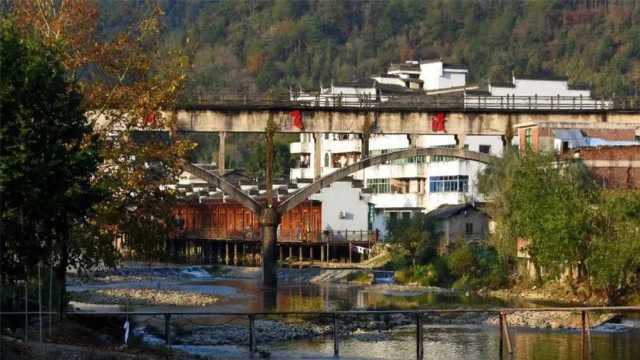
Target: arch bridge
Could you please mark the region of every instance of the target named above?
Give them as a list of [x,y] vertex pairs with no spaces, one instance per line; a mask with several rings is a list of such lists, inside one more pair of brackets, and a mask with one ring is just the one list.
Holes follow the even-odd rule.
[[[390,161],[418,156],[445,156],[487,163],[496,157],[491,155],[457,148],[425,148],[412,147],[364,159],[358,162],[340,169],[316,180],[309,185],[296,191],[279,204],[272,204],[269,200],[266,206],[260,203],[237,187],[227,181],[221,174],[210,172],[185,161],[180,164],[183,169],[204,180],[209,184],[215,186],[224,192],[241,205],[259,214],[260,222],[262,229],[262,247],[263,283],[265,287],[275,287],[277,282],[276,270],[276,253],[277,229],[283,214],[305,201],[308,197],[333,183],[368,167],[379,165]],[[268,176],[267,187],[267,197],[272,199],[270,175]],[[268,166],[266,171],[270,172],[272,168]]]

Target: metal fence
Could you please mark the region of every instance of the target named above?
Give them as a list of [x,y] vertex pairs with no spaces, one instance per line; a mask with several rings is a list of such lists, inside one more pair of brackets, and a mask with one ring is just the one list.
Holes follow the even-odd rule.
[[[415,318],[416,359],[424,359],[424,316],[431,314],[451,314],[482,313],[495,315],[499,317],[498,331],[499,335],[499,344],[498,351],[501,359],[505,351],[513,355],[513,345],[511,339],[509,325],[509,315],[524,312],[566,312],[579,313],[581,317],[581,325],[579,329],[581,333],[581,359],[589,359],[592,353],[591,334],[592,327],[589,317],[590,313],[640,313],[640,306],[622,306],[620,307],[560,307],[526,308],[463,309],[434,309],[400,310],[346,311],[319,311],[245,312],[84,312],[71,312],[66,315],[80,318],[103,317],[115,317],[124,319],[150,317],[160,317],[164,319],[164,338],[166,346],[171,346],[171,321],[176,318],[183,317],[219,316],[232,317],[243,317],[247,319],[248,333],[248,338],[245,344],[251,353],[257,352],[256,342],[255,320],[259,318],[274,317],[286,318],[291,317],[303,318],[312,316],[318,318],[329,319],[332,326],[333,352],[336,357],[340,355],[340,338],[339,333],[341,320],[346,320],[352,317],[368,317],[399,314]],[[0,312],[0,316],[24,316],[27,320],[29,312]],[[46,312],[39,312],[38,316],[52,316],[56,313]],[[25,324],[29,323],[25,319]]]
[[628,97],[593,98],[579,96],[575,97],[559,96],[515,96],[459,95],[388,95],[380,96],[363,94],[359,95],[343,95],[309,94],[302,96],[288,93],[252,94],[233,93],[235,94],[213,94],[201,96],[180,105],[184,107],[240,107],[245,108],[258,107],[298,109],[313,108],[345,109],[362,108],[385,110],[443,110],[486,110],[523,111],[574,111],[579,112],[601,110],[640,111],[640,96]]

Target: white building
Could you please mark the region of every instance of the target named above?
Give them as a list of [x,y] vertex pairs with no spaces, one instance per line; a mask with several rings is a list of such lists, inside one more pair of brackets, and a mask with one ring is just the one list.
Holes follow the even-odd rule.
[[[457,204],[481,199],[476,191],[477,175],[484,165],[475,162],[443,157],[420,157],[398,160],[365,169],[353,175],[354,179],[361,180],[370,194],[366,200],[374,206],[373,229],[385,233],[387,220],[392,217],[409,216],[416,212],[427,212],[445,204]],[[302,101],[315,101],[320,104],[335,104],[337,96],[341,96],[341,102],[359,106],[364,98],[375,98],[379,101],[387,101],[386,90],[405,89],[412,94],[420,93],[424,96],[426,90],[437,90],[465,87],[467,70],[461,66],[454,66],[438,61],[411,61],[401,64],[392,64],[387,74],[374,77],[370,85],[368,81],[351,84],[334,84],[329,88],[322,88],[318,95],[300,95],[293,98]],[[290,179],[295,182],[307,182],[359,161],[362,157],[362,140],[360,134],[322,134],[318,140],[310,133],[302,133],[299,141],[290,145],[290,152],[299,159],[297,166],[291,169]],[[401,134],[371,134],[369,141],[369,156],[380,155],[391,151],[405,149],[411,146],[409,136]],[[503,149],[502,139],[498,136],[467,136],[464,140],[464,147],[470,150],[484,152],[500,156]],[[414,138],[416,147],[456,147],[456,138],[452,135],[421,135]],[[319,200],[323,199],[323,221],[340,215],[343,204],[342,196],[328,196],[324,192],[311,198]],[[315,174],[313,163],[318,149],[320,153],[320,174]],[[348,225],[346,218],[336,222],[340,227]],[[350,223],[355,228],[361,228],[363,224]],[[331,190],[332,194],[341,189],[341,185]],[[324,213],[325,207],[334,214]],[[345,199],[352,198],[345,194]]]
[[[311,200],[317,200],[321,202],[321,209],[322,229],[325,231],[334,231],[338,232],[343,230],[366,232],[372,230],[373,221],[370,216],[372,205],[369,201],[371,196],[363,192],[361,188],[354,187],[351,180],[334,182],[327,188],[323,188],[320,192],[311,196]],[[335,199],[340,199],[340,201],[335,201]]]
[[513,75],[511,83],[490,83],[485,91],[466,92],[465,97],[465,108],[503,108],[526,109],[605,109],[612,106],[610,101],[592,99],[590,90],[577,88],[569,86],[567,78],[518,78]]

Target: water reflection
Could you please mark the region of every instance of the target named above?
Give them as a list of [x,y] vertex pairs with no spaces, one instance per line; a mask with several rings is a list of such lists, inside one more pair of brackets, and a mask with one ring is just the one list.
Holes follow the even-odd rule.
[[[425,359],[499,359],[498,348],[499,337],[496,329],[482,326],[451,326],[439,325],[425,327],[424,341]],[[512,329],[514,359],[547,360],[581,360],[580,336],[579,332],[558,332]],[[413,331],[406,331],[387,336],[381,340],[377,339],[373,341],[365,335],[346,337],[340,342],[340,353],[342,358],[355,359],[408,359],[415,358],[415,339]],[[637,359],[637,355],[640,351],[640,332],[632,332],[623,334],[612,334],[594,333],[592,341],[593,347],[592,359]],[[277,358],[296,358],[313,354],[320,357],[333,353],[333,343],[331,339],[314,339],[316,340],[296,341],[274,345],[269,348]]]
[[220,279],[221,280],[191,282],[190,286],[235,288],[236,292],[226,300],[212,306],[216,310],[251,311],[257,312],[268,311],[324,311],[358,309],[404,309],[434,307],[484,307],[505,306],[506,304],[497,300],[489,299],[473,295],[467,295],[460,293],[434,292],[402,294],[390,286],[345,285],[347,284],[280,283],[276,291],[263,289],[260,283],[252,280]]

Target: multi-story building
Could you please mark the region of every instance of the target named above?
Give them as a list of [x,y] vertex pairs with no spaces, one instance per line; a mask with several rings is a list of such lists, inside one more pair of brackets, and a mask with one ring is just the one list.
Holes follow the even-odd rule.
[[[456,204],[470,201],[481,200],[476,191],[476,175],[484,165],[475,162],[443,157],[422,157],[394,161],[365,169],[355,174],[354,178],[361,181],[371,194],[369,200],[374,206],[374,229],[384,234],[388,218],[410,216],[416,212],[426,212],[445,204]],[[428,91],[448,89],[465,89],[467,69],[437,61],[412,61],[402,64],[392,64],[387,74],[373,77],[371,81],[348,84],[332,84],[330,88],[322,88],[318,95],[300,94],[293,98],[299,101],[314,101],[319,104],[336,104],[339,98],[343,105],[362,106],[367,100],[386,101],[392,90],[399,94],[417,94],[426,95]],[[290,151],[297,159],[297,166],[291,170],[290,177],[293,182],[304,183],[359,161],[363,156],[362,140],[360,134],[323,134],[316,138],[311,134],[302,132],[299,142],[291,143]],[[369,157],[396,150],[405,149],[412,145],[420,147],[456,147],[456,138],[452,135],[420,135],[413,138],[414,144],[410,144],[410,136],[403,134],[374,134],[369,137]],[[463,146],[470,150],[488,153],[498,156],[502,154],[503,144],[500,136],[466,136]],[[321,156],[320,174],[315,174],[313,162],[319,149]]]

